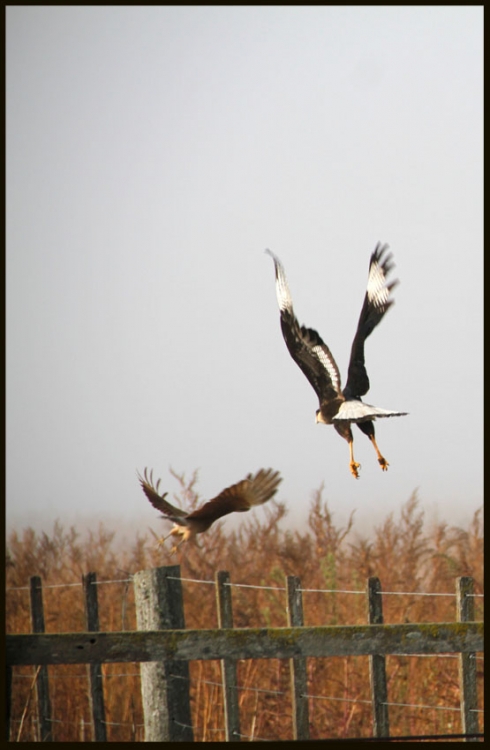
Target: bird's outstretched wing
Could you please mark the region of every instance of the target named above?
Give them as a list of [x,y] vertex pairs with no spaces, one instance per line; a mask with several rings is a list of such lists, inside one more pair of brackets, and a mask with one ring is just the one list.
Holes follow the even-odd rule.
[[271,499],[276,492],[279,484],[282,480],[278,472],[271,469],[260,469],[254,476],[250,474],[243,480],[225,489],[216,497],[206,503],[202,507],[188,515],[189,522],[195,519],[212,522],[223,516],[233,512],[244,512],[250,510],[253,506],[260,505]]
[[170,519],[182,525],[185,525],[185,518],[187,514],[185,511],[170,504],[165,498],[168,493],[159,494],[160,479],[154,485],[153,478],[153,470],[148,474],[147,468],[145,468],[143,478],[138,472],[138,478],[144,492],[151,504],[165,516]]
[[393,266],[391,262],[392,254],[385,254],[389,246],[378,243],[370,259],[369,271],[367,287],[356,333],[352,345],[346,385],[343,392],[346,399],[359,398],[368,392],[370,384],[365,366],[364,351],[364,342],[381,320],[394,301],[389,297],[392,290],[398,282],[397,280],[387,284],[387,277]]
[[265,250],[273,259],[275,267],[276,283],[276,291],[280,312],[282,333],[291,357],[298,365],[314,389],[321,403],[327,403],[339,397],[341,380],[337,365],[328,347],[316,331],[299,325],[293,309],[292,300],[283,266],[278,258],[269,249]]

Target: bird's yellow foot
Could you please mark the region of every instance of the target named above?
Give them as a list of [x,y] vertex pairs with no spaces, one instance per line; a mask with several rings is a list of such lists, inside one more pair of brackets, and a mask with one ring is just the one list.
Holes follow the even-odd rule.
[[352,474],[356,479],[360,477],[359,476],[358,469],[360,468],[360,464],[352,460],[349,465],[350,466],[350,470]]
[[149,530],[153,536],[156,541],[155,540],[155,545],[157,548],[163,545],[167,537],[159,538],[155,532],[150,528]]
[[378,459],[378,461],[383,471],[387,471],[388,469],[389,464],[387,461],[384,457],[380,456]]

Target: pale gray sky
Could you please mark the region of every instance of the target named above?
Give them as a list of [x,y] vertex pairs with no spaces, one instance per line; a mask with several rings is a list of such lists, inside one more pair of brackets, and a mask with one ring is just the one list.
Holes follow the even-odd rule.
[[[167,470],[199,472],[198,489],[204,499],[262,466],[278,468],[285,477],[278,498],[288,504],[290,524],[299,525],[320,483],[339,523],[356,507],[358,528],[398,510],[417,487],[422,505],[450,523],[466,523],[482,502],[482,402],[483,394],[482,67],[483,11],[481,7],[16,7],[7,8],[7,528],[105,520],[161,529],[136,480],[135,470],[150,466],[172,493],[178,486]],[[377,241],[390,243],[399,280],[395,305],[367,342],[366,359],[372,387],[364,400],[382,407],[410,412],[410,416],[377,422],[378,443],[391,467],[382,474],[369,441],[355,429],[355,455],[363,467],[358,482],[348,472],[348,445],[332,428],[315,424],[316,395],[288,353],[281,335],[269,247],[284,262],[299,322],[317,329],[336,357],[343,379],[366,285],[369,258]]]

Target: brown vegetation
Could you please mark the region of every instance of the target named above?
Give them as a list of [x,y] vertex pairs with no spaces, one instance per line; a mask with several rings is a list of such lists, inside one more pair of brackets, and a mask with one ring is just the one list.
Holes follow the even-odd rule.
[[[455,621],[455,596],[417,596],[415,592],[454,594],[456,576],[469,575],[475,579],[475,593],[482,593],[483,545],[480,511],[476,512],[467,530],[440,523],[427,532],[415,494],[403,505],[399,518],[390,515],[367,539],[356,534],[352,516],[344,528],[338,528],[320,490],[316,492],[309,511],[309,532],[283,531],[279,523],[286,513],[284,505],[273,501],[251,517],[244,518],[237,531],[226,534],[218,522],[194,544],[183,545],[177,559],[169,555],[168,548],[156,548],[154,540],[137,536],[131,546],[117,547],[113,533],[101,526],[82,540],[73,527],[66,531],[57,521],[51,534],[36,534],[31,528],[10,534],[8,546],[6,623],[8,633],[30,632],[29,577],[42,576],[46,632],[70,632],[84,630],[81,575],[95,570],[99,583],[99,608],[101,629],[107,631],[136,629],[131,575],[143,568],[180,563],[183,578],[213,581],[217,570],[229,570],[232,582],[271,588],[232,588],[235,627],[286,626],[284,575],[299,575],[303,589],[335,590],[333,594],[313,591],[303,593],[305,625],[366,623],[366,597],[348,592],[365,590],[367,577],[379,576],[384,591],[406,593],[382,597],[386,623]],[[389,707],[393,735],[461,732],[459,711],[446,710],[459,707],[458,659],[453,657],[387,657],[389,702],[412,705]],[[371,731],[368,657],[308,659],[310,704],[311,738],[368,736]],[[241,732],[256,739],[292,739],[289,663],[278,660],[239,662]],[[91,741],[86,672],[83,666],[53,666],[49,667],[54,741]],[[138,664],[108,664],[103,667],[109,741],[140,741],[144,740]],[[220,670],[218,662],[191,663],[193,724],[197,741],[224,741]],[[37,739],[35,696],[31,689],[35,667],[14,668],[12,740],[32,741]],[[187,628],[211,628],[217,626],[214,586],[184,582],[184,603]],[[182,502],[187,509],[198,504],[194,474],[189,481],[179,475]],[[482,619],[482,599],[476,598],[476,619]],[[412,706],[438,706],[439,710]],[[478,661],[479,676],[484,662]]]

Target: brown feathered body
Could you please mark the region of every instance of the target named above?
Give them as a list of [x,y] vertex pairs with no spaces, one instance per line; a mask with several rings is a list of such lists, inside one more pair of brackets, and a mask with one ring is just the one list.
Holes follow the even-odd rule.
[[145,467],[144,476],[138,475],[143,491],[153,506],[162,513],[163,517],[172,521],[174,526],[168,536],[182,536],[180,542],[172,549],[172,553],[183,543],[208,530],[217,519],[232,512],[245,512],[256,506],[263,504],[274,496],[282,479],[277,471],[270,469],[260,469],[255,475],[249,474],[241,481],[226,488],[214,498],[205,503],[202,507],[189,513],[169,503],[166,499],[167,493],[159,494],[160,479],[154,484],[152,470],[149,474]]

